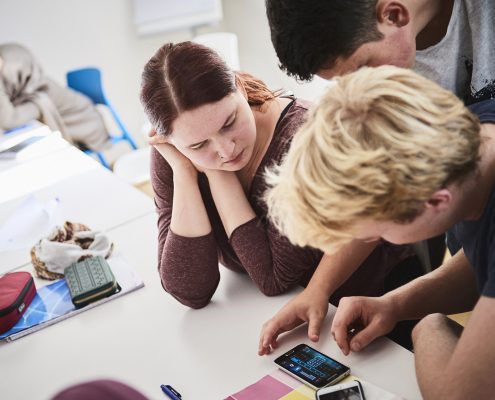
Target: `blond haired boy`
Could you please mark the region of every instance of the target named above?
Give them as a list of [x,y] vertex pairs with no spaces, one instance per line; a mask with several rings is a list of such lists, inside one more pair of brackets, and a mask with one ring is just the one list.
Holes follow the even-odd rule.
[[[380,297],[350,297],[341,300],[331,328],[332,334],[344,354],[362,349],[377,337],[387,334],[398,321],[424,317],[413,331],[417,376],[422,395],[428,399],[490,398],[495,388],[495,341],[489,339],[495,330],[495,245],[495,100],[487,100],[467,108],[450,92],[408,70],[386,66],[377,68],[366,68],[337,79],[337,84],[329,89],[294,140],[283,164],[268,177],[272,186],[267,195],[271,216],[283,233],[298,245],[312,245],[328,252],[343,249],[354,241],[385,240],[394,243],[409,243],[434,236],[449,229],[462,244],[463,249],[438,269]],[[325,295],[324,283],[311,285],[264,325],[260,340],[259,354],[264,354],[277,345],[277,336],[305,321],[309,322],[308,336],[317,341],[324,313],[321,300]],[[474,307],[472,315],[464,331],[443,314],[466,311]],[[349,327],[364,327],[354,337],[348,336]]]

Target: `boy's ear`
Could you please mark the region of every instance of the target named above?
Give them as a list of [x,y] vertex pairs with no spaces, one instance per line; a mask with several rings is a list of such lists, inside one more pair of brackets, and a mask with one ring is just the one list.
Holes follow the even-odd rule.
[[397,27],[402,27],[408,24],[410,21],[411,16],[409,11],[405,4],[400,1],[382,0],[378,0],[376,8],[377,22],[380,24],[394,25]]
[[451,191],[447,189],[442,189],[435,192],[426,203],[426,207],[435,209],[437,211],[443,211],[447,210],[451,203],[453,198]]

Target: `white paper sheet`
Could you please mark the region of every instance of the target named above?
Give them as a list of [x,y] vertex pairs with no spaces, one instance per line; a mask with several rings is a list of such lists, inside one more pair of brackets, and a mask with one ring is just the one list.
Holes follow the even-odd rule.
[[[59,199],[55,198],[45,203],[41,202],[34,195],[30,195],[25,198],[14,212],[0,227],[0,258],[5,259],[22,252],[29,252],[31,247],[43,237],[47,236],[52,231],[54,227],[61,224],[60,208]],[[0,275],[8,271],[12,265],[0,263]]]

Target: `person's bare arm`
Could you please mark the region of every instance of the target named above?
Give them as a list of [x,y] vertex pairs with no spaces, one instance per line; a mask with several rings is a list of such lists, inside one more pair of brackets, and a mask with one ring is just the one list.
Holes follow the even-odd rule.
[[[337,343],[345,355],[352,351],[359,351],[375,339],[389,332],[399,320],[418,319],[432,313],[439,312],[447,314],[466,311],[472,309],[478,298],[478,294],[473,271],[462,250],[436,270],[378,298],[358,297],[348,297],[341,300],[332,324],[332,333]],[[349,336],[348,331],[355,325],[363,328],[354,336]]]
[[327,313],[329,297],[339,287],[354,273],[375,248],[378,242],[372,243],[366,243],[359,241],[353,241],[337,253],[330,255],[325,254],[321,260],[306,289],[288,303],[273,317],[264,324],[261,331],[258,351],[259,355],[269,354],[272,348],[276,348],[278,344],[277,339],[280,334],[291,330],[305,322],[308,322],[308,337],[313,341],[318,341],[323,321]]
[[492,398],[495,391],[495,381],[493,377],[495,370],[495,342],[492,337],[495,330],[495,298],[482,296],[476,305],[465,329],[461,334],[462,328],[443,315],[433,314],[423,319],[417,326],[413,332],[413,339],[416,362],[416,372],[420,389],[424,399],[447,399],[451,400],[464,399],[485,399]]
[[472,309],[479,297],[473,270],[462,249],[444,264],[430,273],[422,276],[407,284],[385,295],[390,297],[397,309],[399,320],[418,319],[432,313],[438,313],[448,314],[464,312]]

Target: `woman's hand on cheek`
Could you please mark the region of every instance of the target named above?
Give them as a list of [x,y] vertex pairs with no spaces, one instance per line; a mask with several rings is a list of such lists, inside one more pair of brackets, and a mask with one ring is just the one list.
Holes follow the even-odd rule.
[[168,137],[161,135],[157,134],[153,127],[148,134],[149,139],[148,140],[149,144],[156,148],[169,164],[171,166],[175,173],[177,173],[176,169],[190,169],[192,166],[196,171],[194,172],[205,172],[203,168],[196,164],[192,163],[192,161],[180,152],[168,139]]
[[161,143],[154,145],[154,147],[168,163],[173,170],[174,174],[187,173],[191,173],[196,174],[198,170],[189,159],[185,156],[173,145],[169,143]]

